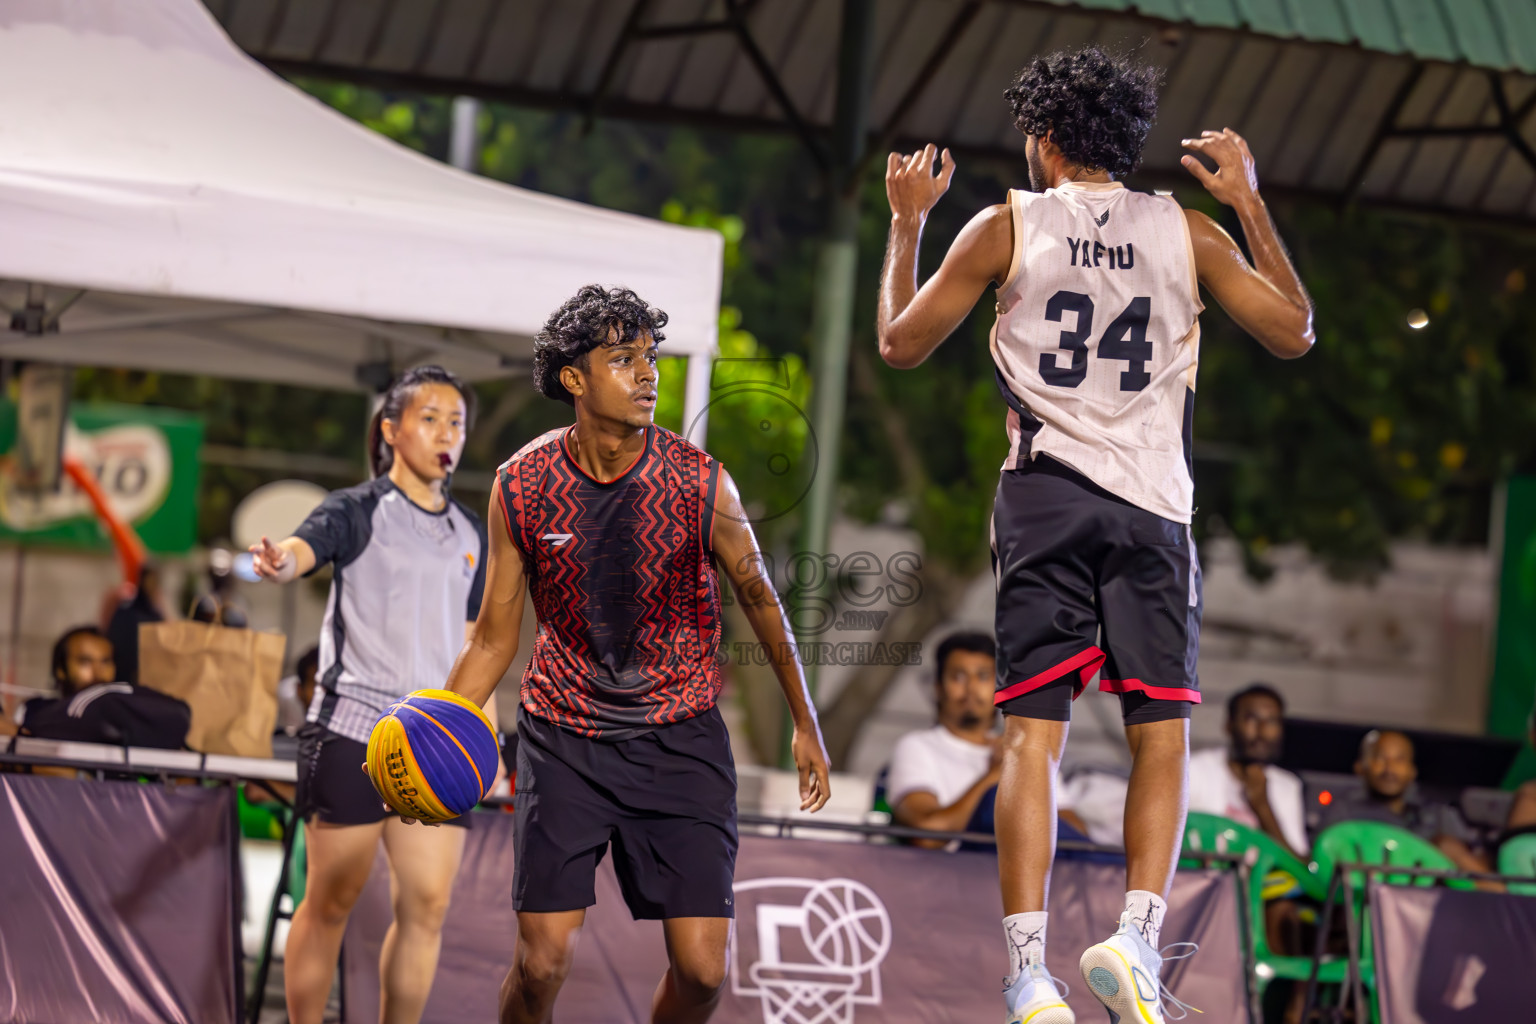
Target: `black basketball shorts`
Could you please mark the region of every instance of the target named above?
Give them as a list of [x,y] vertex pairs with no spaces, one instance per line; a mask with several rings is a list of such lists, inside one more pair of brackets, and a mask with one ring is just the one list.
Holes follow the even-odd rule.
[[1070,720],[1071,703],[1101,669],[1099,689],[1119,694],[1126,725],[1189,717],[1192,704],[1200,701],[1196,664],[1202,607],[1200,570],[1189,527],[1163,518],[1116,497],[1058,461],[1042,454],[1022,469],[1002,471],[994,509],[992,559],[997,588],[995,630],[998,647],[996,704],[1007,715],[1058,721]]
[[[314,818],[329,825],[371,825],[396,816],[385,804],[363,768],[367,753],[367,744],[336,734],[319,723],[307,722],[298,731],[298,764],[295,807],[302,820],[308,821]],[[442,823],[465,828],[471,825],[471,814],[465,814]]]
[[558,912],[587,908],[596,902],[595,872],[611,843],[615,873],[625,902],[635,920],[686,917],[734,917],[733,881],[737,848],[736,779],[728,732],[717,708],[625,739],[610,741],[586,738],[519,708],[514,840],[514,908],[521,913]]

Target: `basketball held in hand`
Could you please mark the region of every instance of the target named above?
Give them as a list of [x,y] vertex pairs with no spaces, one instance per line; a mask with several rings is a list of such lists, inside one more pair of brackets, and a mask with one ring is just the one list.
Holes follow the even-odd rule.
[[443,822],[470,811],[486,794],[496,779],[499,752],[494,728],[480,708],[459,694],[439,689],[426,689],[413,692],[390,706],[373,728],[367,748],[366,771],[384,802],[399,815],[427,822]]

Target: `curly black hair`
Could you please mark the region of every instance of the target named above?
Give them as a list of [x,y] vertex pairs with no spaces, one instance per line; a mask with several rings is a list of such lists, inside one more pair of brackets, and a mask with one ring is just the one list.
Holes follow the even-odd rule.
[[1012,110],[1015,127],[1024,134],[1042,137],[1048,133],[1068,159],[1081,166],[1122,176],[1135,171],[1157,109],[1158,91],[1163,79],[1161,68],[1134,64],[1126,54],[1107,54],[1095,46],[1074,52],[1064,51],[1037,58],[1024,68],[1004,94]]
[[594,348],[631,342],[642,334],[650,334],[658,344],[664,339],[663,329],[670,319],[665,312],[649,305],[632,290],[624,288],[606,289],[599,285],[586,285],[551,315],[535,340],[533,382],[540,395],[574,405],[574,398],[560,380],[560,370],[569,365],[579,365],[584,371],[587,367],[587,356]]

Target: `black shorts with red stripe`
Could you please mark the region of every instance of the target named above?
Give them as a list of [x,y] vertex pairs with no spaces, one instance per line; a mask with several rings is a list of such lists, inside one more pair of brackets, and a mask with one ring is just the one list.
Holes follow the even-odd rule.
[[1189,717],[1192,704],[1200,702],[1196,664],[1202,607],[1200,569],[1189,528],[1119,499],[1061,462],[1042,454],[1021,469],[1002,472],[993,515],[993,565],[997,588],[995,628],[998,647],[996,704],[1007,715],[1059,721],[1069,721],[1072,703],[1098,672],[1100,689],[1119,694],[1126,725]]

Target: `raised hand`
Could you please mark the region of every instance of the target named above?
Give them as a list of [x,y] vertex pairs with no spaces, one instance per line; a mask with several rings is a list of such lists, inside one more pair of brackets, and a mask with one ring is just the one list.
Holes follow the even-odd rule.
[[264,535],[260,543],[251,545],[249,550],[253,557],[253,569],[260,578],[277,582],[285,582],[293,578],[295,565],[293,556],[284,548],[274,544]]
[[[1193,153],[1182,156],[1181,163],[1219,201],[1234,208],[1257,197],[1258,185],[1254,160],[1245,140],[1228,127],[1219,132],[1209,130],[1203,131],[1200,139],[1183,139],[1181,145]],[[1204,156],[1215,162],[1217,169],[1213,174],[1194,153]]]
[[[947,147],[940,154],[934,145],[930,144],[920,151],[906,156],[893,152],[889,155],[886,176],[887,193],[893,216],[922,223],[929,212],[948,189],[955,169],[955,164]],[[935,159],[941,161],[938,175],[934,173]]]

